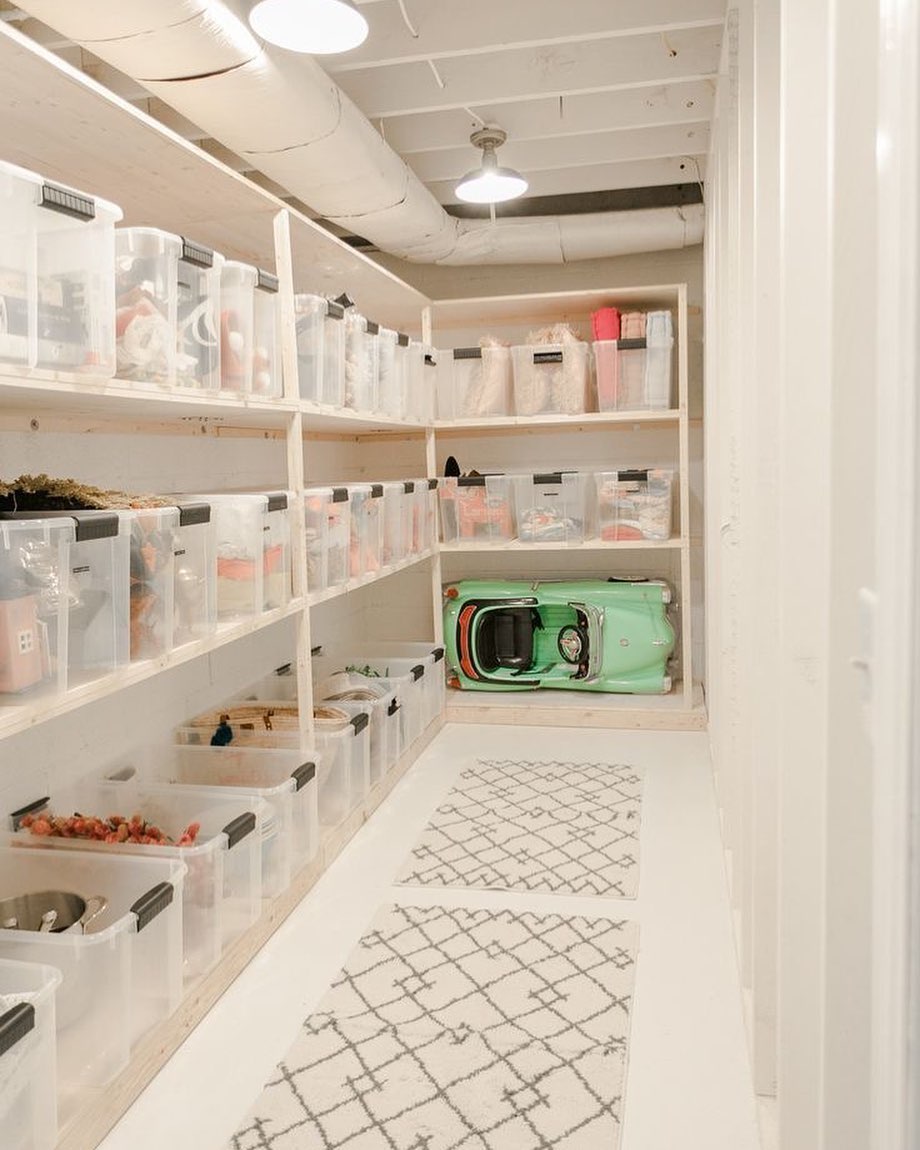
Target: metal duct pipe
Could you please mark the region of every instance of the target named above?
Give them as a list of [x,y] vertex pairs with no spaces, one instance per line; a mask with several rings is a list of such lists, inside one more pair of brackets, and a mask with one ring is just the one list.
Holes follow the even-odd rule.
[[106,0],[20,0],[20,8],[132,78],[327,219],[368,239],[382,250],[413,262],[452,264],[556,263],[688,246],[702,241],[704,211],[700,206],[564,217],[534,217],[518,220],[458,220],[448,215],[405,162],[390,148],[367,119],[312,58],[266,47],[248,29],[246,0]]

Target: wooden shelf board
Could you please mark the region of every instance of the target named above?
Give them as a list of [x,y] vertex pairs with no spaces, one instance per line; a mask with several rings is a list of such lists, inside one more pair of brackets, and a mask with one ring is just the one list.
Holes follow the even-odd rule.
[[632,550],[680,550],[684,542],[679,538],[662,541],[648,540],[627,540],[615,541],[589,540],[581,544],[571,545],[560,543],[529,543],[516,540],[508,543],[492,544],[474,542],[470,544],[441,544],[441,554],[540,552],[575,553]]
[[145,1036],[134,1050],[130,1064],[102,1091],[87,1092],[86,1103],[72,1114],[60,1134],[56,1150],[94,1150],[119,1119],[241,972],[315,885],[326,870],[441,730],[445,721],[442,715],[434,720],[411,748],[370,792],[364,802],[338,827],[326,833],[316,858],[295,876],[289,888],[275,899],[264,903],[262,916],[227,950],[213,970],[189,988],[176,1013]]
[[382,567],[379,571],[360,577],[351,579],[346,584],[311,593],[307,597],[307,603],[310,608],[337,598],[364,587],[369,586],[391,576],[416,566],[432,558],[435,552],[430,550],[421,554],[413,556],[399,563]]
[[586,321],[592,313],[603,306],[616,306],[632,310],[677,309],[679,297],[679,285],[652,285],[645,287],[547,293],[432,301],[432,322],[436,333],[451,328],[471,328],[485,323],[492,329],[499,326],[516,325],[538,326],[541,321],[554,323]]
[[225,646],[303,612],[304,600],[296,599],[283,608],[278,608],[255,617],[220,626],[214,635],[182,646],[158,658],[130,664],[113,673],[79,686],[59,696],[48,697],[20,706],[15,705],[0,707],[0,740],[97,701]]
[[401,419],[393,419],[372,413],[358,412],[345,409],[326,408],[308,401],[301,401],[301,407],[304,417],[305,435],[330,435],[336,438],[380,434],[423,437],[427,430],[426,425],[420,422]]
[[281,200],[233,170],[11,27],[0,21],[0,118],[3,124],[3,159],[114,202],[125,210],[124,224],[154,226],[186,235],[231,257],[274,271],[273,217],[282,209],[291,212],[295,289],[334,296],[346,289],[364,314],[386,325],[415,334],[428,298]]
[[702,730],[706,728],[707,719],[701,686],[695,683],[693,705],[689,709],[685,704],[681,683],[675,683],[671,693],[663,696],[618,695],[587,692],[536,690],[529,692],[500,692],[448,689],[446,714],[447,722],[591,728],[679,730]]
[[675,424],[679,423],[680,411],[668,409],[652,411],[589,413],[577,415],[510,416],[485,419],[439,420],[434,425],[436,435],[441,438],[488,434],[505,434],[513,432],[538,433],[544,431],[581,431],[602,429],[606,427],[625,427],[631,429],[638,426]]

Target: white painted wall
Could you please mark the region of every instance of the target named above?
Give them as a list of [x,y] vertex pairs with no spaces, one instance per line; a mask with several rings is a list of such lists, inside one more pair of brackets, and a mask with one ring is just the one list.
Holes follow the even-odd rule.
[[872,825],[869,747],[851,658],[860,651],[858,592],[874,578],[873,536],[860,528],[875,515],[875,130],[875,33],[879,6],[872,0],[821,0],[805,5],[779,0],[742,0],[729,13],[708,187],[706,375],[708,639],[711,742],[737,917],[739,957],[749,1000],[751,1046],[757,1090],[777,1096],[781,1150],[863,1150],[869,1143]]

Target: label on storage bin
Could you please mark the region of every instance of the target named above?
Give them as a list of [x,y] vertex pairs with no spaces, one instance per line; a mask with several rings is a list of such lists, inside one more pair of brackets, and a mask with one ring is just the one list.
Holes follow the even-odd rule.
[[563,363],[563,350],[556,351],[533,352],[533,364]]

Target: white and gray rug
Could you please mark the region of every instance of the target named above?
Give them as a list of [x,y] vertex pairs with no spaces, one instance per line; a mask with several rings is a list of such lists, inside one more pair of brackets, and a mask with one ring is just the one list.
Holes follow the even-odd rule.
[[619,1141],[638,930],[636,924],[599,919],[442,908],[391,907],[381,914],[360,943],[230,1144],[233,1150],[548,1150],[616,1150]]
[[478,762],[463,773],[443,805],[437,809],[396,881],[401,884],[513,890],[634,899],[638,885],[639,837],[642,775],[631,765],[581,762],[530,762],[499,760]]

